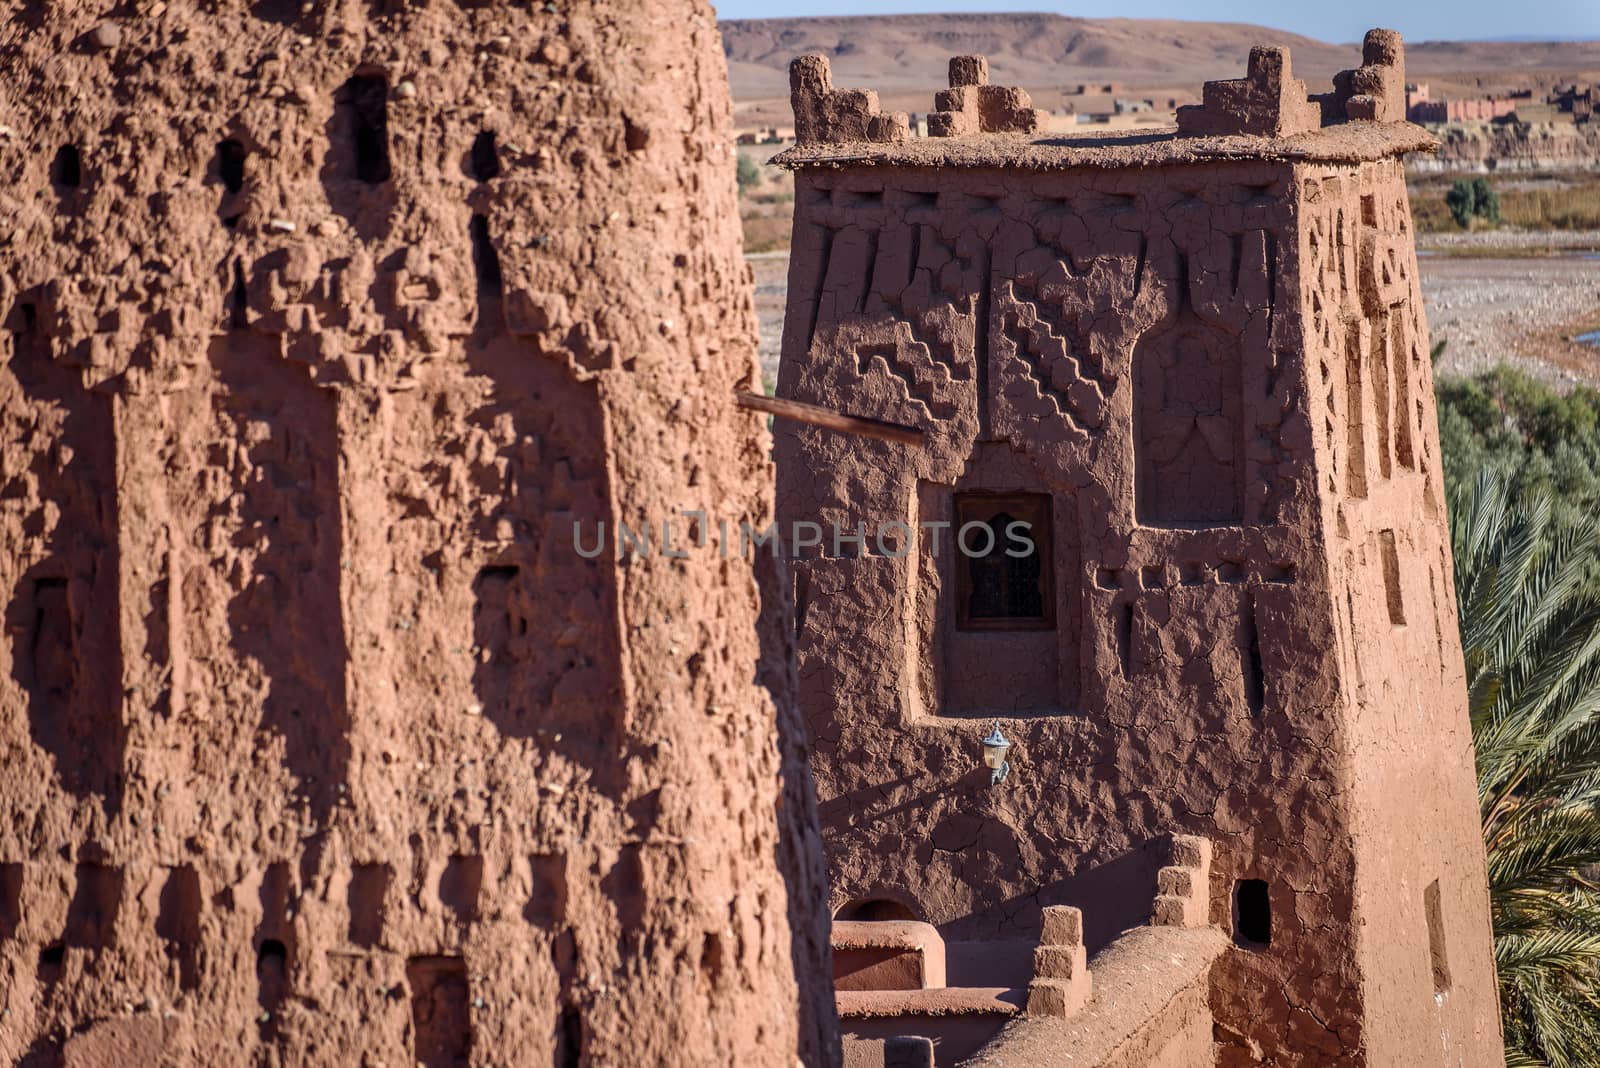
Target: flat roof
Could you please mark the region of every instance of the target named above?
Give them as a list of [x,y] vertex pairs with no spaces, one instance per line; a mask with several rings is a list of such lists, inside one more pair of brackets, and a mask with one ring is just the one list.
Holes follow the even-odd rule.
[[771,163],[792,169],[877,167],[986,168],[1034,171],[1061,171],[1082,168],[1107,169],[1169,166],[1222,161],[1259,161],[1285,163],[1357,163],[1437,150],[1440,142],[1433,134],[1415,124],[1351,121],[1288,137],[1246,135],[1179,137],[1175,127],[1097,133],[1036,135],[999,133],[954,137],[917,137],[893,143],[833,142],[796,145],[772,157]]

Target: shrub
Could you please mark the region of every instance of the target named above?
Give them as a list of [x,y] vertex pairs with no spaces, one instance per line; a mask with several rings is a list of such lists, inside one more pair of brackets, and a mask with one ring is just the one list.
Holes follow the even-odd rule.
[[742,153],[737,154],[736,174],[738,187],[741,196],[747,191],[761,184],[762,180],[761,168],[749,155]]
[[1446,195],[1445,200],[1453,218],[1459,227],[1467,228],[1476,213],[1477,202],[1474,184],[1464,179],[1458,179],[1453,184],[1450,190]]

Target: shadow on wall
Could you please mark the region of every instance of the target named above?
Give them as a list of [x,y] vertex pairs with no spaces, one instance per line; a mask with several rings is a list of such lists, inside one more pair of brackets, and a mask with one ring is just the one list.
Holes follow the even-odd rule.
[[[573,547],[572,522],[580,517],[588,530],[609,513],[600,404],[594,384],[574,381],[562,364],[497,331],[494,292],[480,292],[479,328],[466,342],[469,366],[495,384],[492,398],[468,416],[489,447],[469,456],[470,488],[480,505],[474,532],[480,563],[472,584],[474,666],[471,684],[483,714],[505,738],[526,739],[586,770],[586,789],[619,803],[626,787],[617,748],[623,706],[615,565],[607,553],[585,560]],[[557,1064],[578,1064],[587,1045],[579,1002],[578,948],[566,921],[566,857],[550,855],[532,858],[535,889],[524,918],[548,931],[562,992],[554,1027]],[[429,1068],[466,1064],[466,1047],[454,1044],[465,986],[442,958],[414,962],[411,978],[418,1059]],[[623,848],[600,888],[616,907],[619,927],[637,937],[645,901],[638,846]],[[655,793],[631,803],[627,815],[643,835],[655,821]]]
[[[1040,887],[1037,892],[1002,901],[968,917],[940,925],[941,934],[951,943],[979,939],[994,939],[997,926],[1001,930],[1014,925],[1018,930],[1008,936],[1037,941],[1043,908],[1050,905],[1069,905],[1082,910],[1084,943],[1091,958],[1128,929],[1148,924],[1153,916],[1158,870],[1167,864],[1165,841],[1159,838],[1069,878]],[[839,918],[893,918],[889,917],[844,917]]]
[[[1082,910],[1084,944],[1090,957],[1102,950],[1126,930],[1148,924],[1153,914],[1158,870],[1167,864],[1166,842],[1159,838],[1067,879],[1049,884],[1027,899],[1041,907],[1048,905],[1069,905]],[[1002,910],[1014,910],[1023,899],[1017,899],[1002,906]]]
[[277,357],[269,339],[234,332],[217,341],[211,357],[223,390],[216,395],[219,428],[231,433],[237,454],[224,466],[236,483],[231,511],[212,517],[232,531],[231,545],[241,576],[227,610],[234,651],[259,663],[265,685],[261,726],[282,738],[285,762],[320,822],[329,813],[346,781],[351,750],[345,687],[346,652],[341,601],[341,551],[336,399],[314,385],[303,368]]
[[759,597],[757,682],[772,696],[779,730],[780,828],[775,852],[779,870],[791,874],[785,882],[792,968],[801,995],[798,1006],[799,1049],[802,1061],[832,1063],[839,1057],[837,1017],[833,997],[807,997],[804,992],[815,987],[810,977],[832,974],[831,951],[826,933],[831,925],[826,909],[828,888],[820,826],[812,816],[818,809],[814,780],[810,773],[807,727],[795,698],[795,636],[803,630],[803,578],[767,547],[754,548],[752,564]]
[[530,351],[528,343],[490,332],[487,320],[467,343],[471,369],[495,383],[493,398],[470,414],[469,420],[490,446],[469,458],[470,488],[481,504],[475,533],[482,560],[473,581],[473,644],[478,653],[471,683],[483,714],[505,737],[532,738],[593,771],[589,787],[615,797],[622,788],[613,752],[622,704],[614,563],[606,552],[586,560],[573,547],[573,522],[580,519],[589,537],[609,512],[599,398],[593,383],[575,381],[559,360]]
[[[121,777],[126,734],[122,718],[122,661],[118,622],[118,526],[112,398],[84,390],[75,369],[53,360],[32,305],[24,305],[15,313],[18,330],[11,370],[36,410],[54,408],[64,413],[58,435],[42,435],[27,472],[6,481],[0,496],[26,499],[30,494],[27,481],[35,481],[41,506],[25,522],[28,536],[47,536],[47,556],[28,570],[13,588],[5,617],[11,637],[13,678],[27,695],[30,733],[36,745],[52,755],[64,788],[80,797],[98,796],[112,816],[120,809]],[[47,508],[59,514],[52,527],[45,529]]]
[[326,126],[327,152],[320,175],[328,203],[333,211],[348,221],[362,241],[378,240],[388,234],[398,203],[392,186],[387,106],[390,88],[387,76],[378,69],[361,68],[334,93],[334,110]]

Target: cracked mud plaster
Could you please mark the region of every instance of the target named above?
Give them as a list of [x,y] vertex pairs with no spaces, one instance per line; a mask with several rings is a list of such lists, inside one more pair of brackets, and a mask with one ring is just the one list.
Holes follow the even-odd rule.
[[8,605],[0,659],[0,1062],[92,1064],[598,1064],[825,1063],[834,1056],[818,843],[773,565],[764,606],[747,566],[714,558],[582,561],[570,546],[572,523],[704,509],[763,528],[772,510],[766,431],[732,402],[755,378],[752,291],[739,251],[726,79],[711,8],[703,3],[301,3],[169,0],[101,13],[87,4],[14,4],[0,61],[0,214],[11,226],[0,248],[0,591]]
[[[1230,949],[1210,973],[1219,1064],[1373,1065],[1502,1063],[1485,885],[1441,487],[1431,373],[1400,154],[1432,143],[1415,127],[1384,121],[1399,42],[1374,30],[1364,66],[1320,100],[1285,86],[1287,55],[1253,58],[1250,85],[1207,95],[1243,112],[1299,98],[1292,116],[1260,137],[1220,119],[1187,136],[1071,140],[1008,136],[801,145],[783,157],[796,169],[796,218],[778,395],[924,429],[924,449],[781,425],[777,442],[779,519],[868,526],[951,521],[964,494],[1032,495],[1049,503],[1050,625],[964,630],[957,601],[959,554],[934,551],[926,529],[910,556],[813,554],[797,564],[800,703],[812,728],[832,906],[898,901],[953,941],[1037,940],[1043,906],[1080,905],[1092,949],[1148,917],[1156,883],[1150,844],[1178,832],[1214,842],[1209,920],[1231,930],[1237,881],[1267,884],[1271,944]],[[1437,996],[1423,891],[1436,879],[1453,988]],[[996,717],[1013,743],[1010,778],[991,788],[978,743]]]

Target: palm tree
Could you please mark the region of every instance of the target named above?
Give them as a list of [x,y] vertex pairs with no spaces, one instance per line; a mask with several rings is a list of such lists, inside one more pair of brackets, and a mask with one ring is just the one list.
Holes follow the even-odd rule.
[[1558,523],[1552,520],[1551,498],[1541,487],[1519,491],[1503,477],[1489,471],[1451,495],[1451,526],[1483,830],[1487,847],[1491,908],[1508,1065],[1545,1065],[1562,1068],[1600,1065],[1600,714],[1600,602],[1586,578],[1600,557],[1600,526],[1590,517]]

